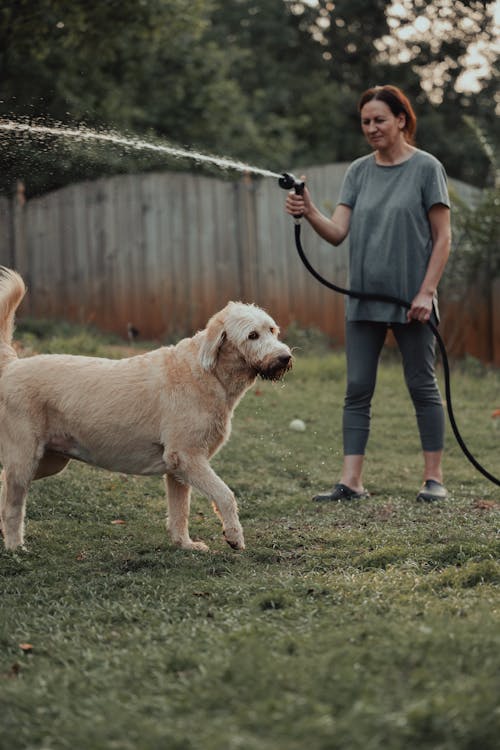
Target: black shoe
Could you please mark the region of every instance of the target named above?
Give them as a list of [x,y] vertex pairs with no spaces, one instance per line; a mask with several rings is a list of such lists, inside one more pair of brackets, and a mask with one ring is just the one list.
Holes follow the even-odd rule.
[[334,486],[332,490],[328,492],[318,494],[313,497],[313,501],[318,502],[338,502],[346,500],[352,500],[368,498],[370,494],[366,491],[358,492],[341,483],[339,483]]
[[446,488],[440,483],[435,480],[427,480],[415,499],[419,502],[433,502],[446,499],[448,494]]

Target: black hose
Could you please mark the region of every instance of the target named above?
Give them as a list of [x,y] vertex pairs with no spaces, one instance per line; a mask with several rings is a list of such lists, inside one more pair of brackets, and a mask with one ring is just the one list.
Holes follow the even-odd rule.
[[[470,452],[459,431],[453,412],[451,390],[449,361],[444,343],[434,323],[429,320],[427,324],[430,328],[436,339],[441,355],[444,373],[446,401],[448,416],[455,437],[465,456],[476,469],[495,485],[500,486],[500,480],[484,468]],[[310,263],[304,252],[301,241],[301,226],[298,217],[295,226],[295,243],[300,258],[307,269],[321,284],[336,292],[358,299],[387,302],[395,304],[407,309],[411,307],[409,302],[390,295],[367,293],[343,288],[325,279]],[[285,187],[281,182],[280,186]]]

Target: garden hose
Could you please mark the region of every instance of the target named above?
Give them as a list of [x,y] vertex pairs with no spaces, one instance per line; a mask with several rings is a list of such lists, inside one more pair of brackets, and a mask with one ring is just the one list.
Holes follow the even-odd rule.
[[[469,450],[459,431],[453,411],[449,360],[444,342],[436,326],[430,319],[427,324],[430,328],[436,340],[441,354],[444,377],[447,412],[454,436],[463,453],[472,465],[485,477],[495,485],[500,486],[500,479],[491,474],[486,468],[482,466]],[[343,288],[324,278],[311,264],[306,256],[301,243],[301,215],[296,215],[295,220],[295,242],[297,251],[302,262],[311,275],[318,280],[321,284],[338,293],[361,300],[386,302],[396,304],[406,309],[410,309],[411,305],[408,301],[389,295],[364,292]],[[304,183],[289,173],[283,173],[279,180],[280,187],[289,190],[293,188],[297,194],[302,194],[304,189]]]

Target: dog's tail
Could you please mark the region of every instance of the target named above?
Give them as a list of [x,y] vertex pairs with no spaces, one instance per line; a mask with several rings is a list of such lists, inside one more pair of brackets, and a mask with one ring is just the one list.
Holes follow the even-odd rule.
[[20,275],[16,272],[7,268],[0,266],[0,371],[7,362],[17,357],[17,353],[11,345],[14,329],[14,320],[15,312],[25,295],[26,289],[24,282]]

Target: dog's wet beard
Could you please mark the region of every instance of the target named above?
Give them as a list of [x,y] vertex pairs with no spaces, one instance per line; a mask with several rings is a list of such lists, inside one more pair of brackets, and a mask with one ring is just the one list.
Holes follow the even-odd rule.
[[292,367],[292,362],[290,361],[286,366],[280,365],[276,365],[265,370],[259,371],[259,375],[261,379],[265,380],[274,381],[274,382],[282,380],[284,376]]

